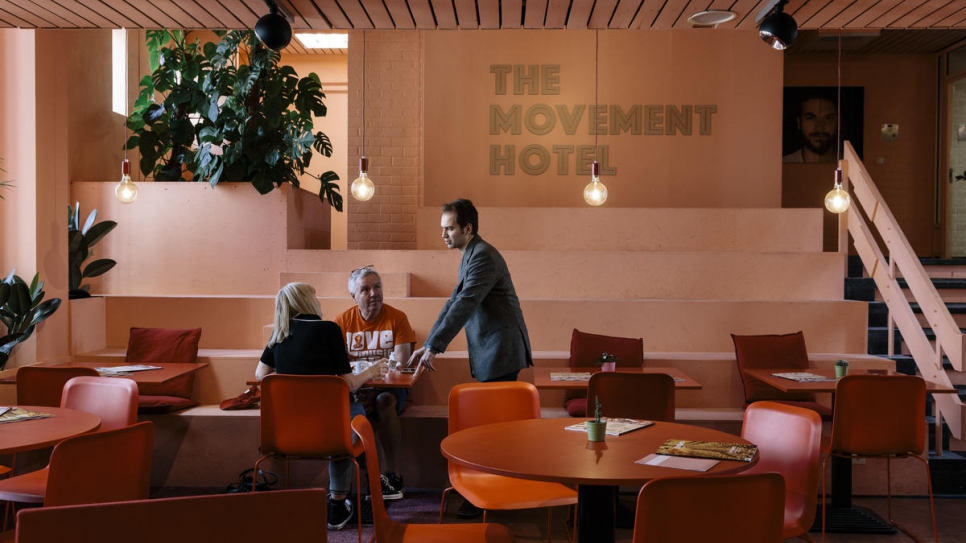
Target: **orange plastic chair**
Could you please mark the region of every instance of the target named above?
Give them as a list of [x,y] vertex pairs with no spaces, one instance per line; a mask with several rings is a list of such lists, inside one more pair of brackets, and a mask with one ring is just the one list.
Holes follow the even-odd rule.
[[101,420],[99,430],[103,431],[126,427],[136,423],[139,391],[137,384],[132,379],[84,376],[70,379],[64,386],[60,407],[73,409],[98,415]]
[[[526,480],[486,473],[448,462],[449,479],[451,486],[443,491],[440,513],[440,523],[446,510],[448,493],[454,489],[474,505],[484,510],[482,521],[486,521],[487,510],[512,510],[577,504],[577,491],[561,484]],[[452,434],[460,430],[484,424],[540,418],[539,394],[533,384],[525,382],[496,382],[492,383],[464,383],[451,388],[448,401],[448,432]],[[552,532],[552,509],[548,509],[548,541]]]
[[[290,459],[333,460],[349,459],[355,464],[357,490],[362,497],[361,472],[357,459],[364,451],[361,443],[353,441],[350,425],[349,388],[346,380],[336,376],[270,374],[261,381],[260,450],[262,455],[254,464],[256,474],[262,462],[271,457],[283,458],[285,462],[285,479],[287,487],[289,476],[289,463]],[[362,539],[362,529],[361,514],[356,514],[360,543]]]
[[[924,465],[935,542],[939,542],[928,459],[923,457],[926,440],[926,423],[925,416],[926,384],[920,377],[900,375],[848,375],[837,381],[831,437],[828,454],[822,464],[822,474],[826,473],[828,461],[833,456],[852,458],[885,458],[887,468],[887,488],[888,522],[917,541],[923,541],[893,520],[891,504],[891,458],[915,458]],[[823,475],[822,539],[824,543],[826,524],[826,484]]]
[[666,374],[659,373],[651,374],[639,374],[612,372],[600,372],[592,375],[588,385],[589,406],[594,406],[594,398],[599,398],[603,416],[614,418],[630,418],[670,422],[675,421],[675,383],[673,378]]
[[634,543],[672,542],[677,543],[782,543],[784,484],[782,476],[774,472],[762,474],[658,478],[647,482],[639,492],[633,538]]
[[[129,426],[137,423],[137,408],[138,388],[136,383],[131,379],[82,376],[72,378],[64,385],[60,407],[74,409],[98,415],[102,420],[98,431],[112,430]],[[41,503],[45,501],[45,496],[48,486],[49,466],[27,473],[13,478],[19,499],[13,501],[24,503]]]
[[149,496],[154,426],[152,422],[144,422],[119,429],[85,434],[66,439],[55,446],[52,452],[45,476],[39,477],[32,472],[0,480],[0,500],[33,503],[42,503],[47,506],[84,504],[143,499]]
[[769,385],[744,374],[745,369],[792,369],[805,371],[810,367],[804,335],[801,331],[795,333],[776,335],[738,335],[732,334],[739,374],[742,381],[746,405],[758,401],[774,401],[815,410],[823,419],[830,420],[832,411],[828,406],[818,403],[814,393],[790,393],[782,392]]
[[784,523],[783,538],[799,537],[810,542],[814,540],[807,534],[815,519],[818,494],[822,425],[821,417],[813,410],[772,402],[763,401],[753,403],[745,410],[741,437],[757,445],[759,453],[759,462],[742,474],[773,472],[780,473],[785,479]]
[[403,542],[424,543],[448,543],[452,542],[467,543],[481,542],[490,543],[504,542],[508,543],[516,541],[510,531],[504,526],[492,523],[445,524],[406,524],[393,521],[388,515],[381,492],[380,475],[376,442],[370,422],[363,416],[356,416],[351,423],[352,429],[360,438],[366,453],[367,474],[369,479],[375,542],[380,543],[399,543]]
[[65,384],[74,377],[83,376],[98,377],[98,372],[92,368],[84,367],[60,366],[25,366],[18,369],[16,376],[17,402],[20,405],[57,407],[61,405],[62,392]]
[[[641,367],[643,363],[643,338],[628,338],[587,333],[574,329],[572,333],[569,361],[569,367],[589,367],[594,365],[604,351],[617,356],[620,360],[616,363],[618,367]],[[587,415],[587,399],[583,393],[569,392],[565,403],[565,407],[571,416],[580,417]]]
[[47,543],[59,541],[77,543],[171,543],[209,543],[221,541],[271,541],[275,543],[325,542],[327,537],[326,512],[326,491],[318,489],[213,495],[130,501],[100,504],[36,508],[22,510],[18,516],[16,539],[19,543]]

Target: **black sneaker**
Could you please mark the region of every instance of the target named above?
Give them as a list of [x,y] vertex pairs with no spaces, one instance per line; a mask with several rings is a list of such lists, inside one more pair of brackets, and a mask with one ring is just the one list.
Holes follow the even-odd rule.
[[381,475],[381,486],[383,499],[388,501],[402,499],[404,495],[403,479],[391,472]]
[[464,499],[463,504],[459,508],[457,512],[457,517],[461,519],[472,519],[481,516],[484,510],[476,506],[467,500]]
[[343,499],[334,499],[330,494],[328,499],[327,508],[327,522],[329,530],[340,530],[346,525],[353,516],[354,511],[351,500],[347,498]]

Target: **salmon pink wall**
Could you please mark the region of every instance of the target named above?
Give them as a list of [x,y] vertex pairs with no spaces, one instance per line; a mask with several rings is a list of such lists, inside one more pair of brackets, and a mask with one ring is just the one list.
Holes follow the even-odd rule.
[[[782,56],[763,46],[755,31],[695,31],[599,32],[599,66],[595,100],[595,32],[526,30],[490,32],[441,31],[424,33],[425,167],[423,205],[435,205],[460,197],[471,198],[477,205],[583,207],[582,188],[590,180],[589,169],[595,139],[591,111],[599,103],[599,138],[602,179],[611,193],[606,207],[776,207],[780,206],[779,155]],[[619,115],[636,117],[640,121],[621,129]]]

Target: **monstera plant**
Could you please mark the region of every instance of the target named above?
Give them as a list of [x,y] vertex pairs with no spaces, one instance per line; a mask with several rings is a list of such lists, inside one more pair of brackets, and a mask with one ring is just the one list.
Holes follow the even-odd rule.
[[30,337],[38,324],[56,311],[61,303],[61,299],[55,298],[44,301],[43,282],[39,281],[39,274],[35,274],[29,286],[13,270],[0,283],[0,343],[0,370],[4,369],[14,347]]
[[[332,144],[323,132],[314,133],[313,118],[325,116],[327,111],[320,81],[316,73],[300,78],[292,67],[279,64],[280,54],[264,47],[251,30],[222,33],[218,43],[189,40],[183,31],[147,31],[148,50],[158,61],[153,73],[140,79],[140,92],[126,126],[133,132],[125,147],[141,151],[140,171],[158,181],[205,180],[213,186],[224,180],[249,182],[263,195],[286,182],[299,187],[299,176],[306,175],[314,151],[331,158]],[[319,197],[337,210],[342,211],[342,199],[333,170],[316,176],[321,182]]]

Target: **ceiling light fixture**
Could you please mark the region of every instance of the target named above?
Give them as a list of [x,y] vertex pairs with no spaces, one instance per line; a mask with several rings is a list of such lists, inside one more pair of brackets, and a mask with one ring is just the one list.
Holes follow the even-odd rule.
[[789,0],[779,0],[775,6],[774,12],[762,19],[759,29],[759,35],[764,42],[776,50],[782,51],[792,44],[796,38],[798,33],[798,25],[794,18],[790,15],[783,12],[783,7]]
[[732,20],[738,15],[734,12],[725,10],[716,10],[712,9],[698,12],[691,15],[687,20],[691,25],[701,27],[712,27]]
[[362,111],[362,142],[360,150],[359,171],[359,177],[354,180],[351,185],[350,190],[353,196],[360,201],[367,201],[373,197],[375,190],[374,184],[368,176],[368,159],[365,155],[365,133],[366,125],[365,121],[366,61],[365,31],[362,31]]
[[599,65],[599,31],[595,30],[595,100],[593,113],[588,117],[594,125],[594,160],[591,166],[592,181],[584,189],[583,196],[587,204],[596,207],[602,205],[606,201],[608,194],[606,186],[600,182],[600,165],[597,159],[598,145],[598,125],[597,121]]
[[280,51],[290,44],[292,37],[292,28],[285,16],[279,12],[279,8],[273,0],[264,0],[270,11],[269,13],[261,17],[257,22],[254,30],[256,35],[263,44],[268,48],[274,51]]
[[344,33],[296,33],[295,36],[304,47],[308,49],[348,49],[348,34]]
[[[131,180],[130,173],[130,163],[127,157],[128,146],[126,140],[123,146],[124,152],[124,158],[122,162],[122,176],[115,188],[115,196],[121,203],[128,204],[133,202],[138,197],[138,189],[135,183]],[[127,31],[122,29],[124,40],[124,80],[123,91],[125,116],[122,122],[125,128],[124,131],[126,137],[127,134],[128,89],[128,68],[129,58],[127,46]]]
[[842,84],[841,69],[841,36],[840,34],[838,45],[838,58],[837,62],[838,70],[837,97],[836,115],[837,125],[837,152],[838,162],[837,167],[834,173],[834,184],[833,188],[826,196],[825,201],[825,205],[828,210],[833,213],[840,214],[848,210],[850,206],[850,197],[847,191],[843,189],[843,180],[841,140],[841,88]]

